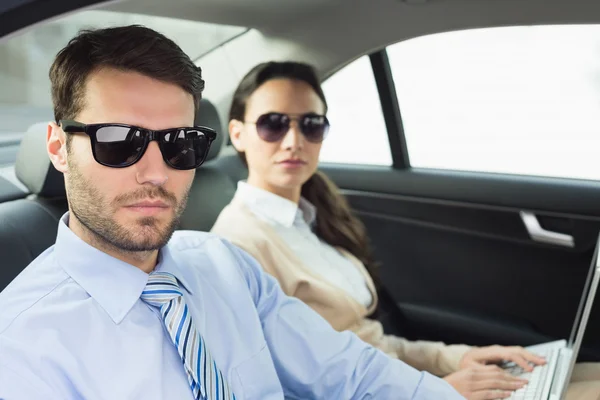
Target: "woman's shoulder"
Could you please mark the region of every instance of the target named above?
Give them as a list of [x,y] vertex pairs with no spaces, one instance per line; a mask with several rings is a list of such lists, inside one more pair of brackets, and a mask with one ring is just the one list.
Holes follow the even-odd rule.
[[274,260],[286,254],[285,245],[282,244],[274,230],[267,224],[259,219],[247,208],[242,204],[236,202],[232,202],[222,211],[212,229],[211,232],[240,248],[255,258],[267,272],[272,272],[277,264]]
[[218,217],[217,222],[228,220],[233,218],[238,219],[246,219],[250,215],[248,210],[241,201],[239,201],[234,197],[229,204],[228,204],[223,208]]
[[234,198],[221,212],[211,230],[211,232],[223,237],[233,242],[241,240],[245,242],[252,241],[262,241],[264,237],[269,234],[259,219],[254,216],[250,210]]

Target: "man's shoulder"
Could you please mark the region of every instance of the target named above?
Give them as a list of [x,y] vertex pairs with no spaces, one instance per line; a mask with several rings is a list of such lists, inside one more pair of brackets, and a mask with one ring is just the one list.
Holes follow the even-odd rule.
[[176,231],[168,244],[169,251],[177,261],[185,265],[193,265],[195,270],[202,266],[203,271],[206,268],[224,268],[226,265],[239,267],[239,260],[238,249],[227,240],[215,234],[211,233],[195,231]]
[[53,292],[64,283],[69,281],[69,276],[58,264],[53,252],[53,246],[39,256],[26,267],[0,294],[0,335],[11,325],[13,321],[21,316],[26,316],[27,312],[49,296]]
[[190,267],[190,270],[216,277],[222,275],[226,276],[234,269],[241,273],[245,277],[249,271],[257,268],[253,264],[254,260],[241,248],[227,239],[217,234],[197,231],[176,231],[170,241],[168,245],[170,252],[175,259],[183,265]]
[[228,242],[218,235],[213,233],[199,231],[185,230],[178,230],[180,231],[175,231],[168,245],[171,250],[180,251],[188,251],[205,252],[215,247],[221,248],[225,251],[228,246]]

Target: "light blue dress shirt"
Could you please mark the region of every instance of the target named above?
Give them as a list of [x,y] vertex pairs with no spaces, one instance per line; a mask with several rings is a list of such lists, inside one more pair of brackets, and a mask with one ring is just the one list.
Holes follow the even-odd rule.
[[[147,274],[86,244],[69,229],[67,213],[60,222],[56,244],[39,256],[0,294],[0,399],[10,400],[97,399],[193,399],[181,359],[163,327],[157,310],[139,299],[148,279]],[[167,246],[161,249],[156,269],[174,274],[184,289],[184,296],[195,322],[214,358],[239,400],[308,399],[462,399],[446,382],[391,358],[363,342],[350,332],[335,332],[326,321],[299,300],[285,296],[274,279],[267,275],[250,256],[221,239],[206,233],[183,231],[175,234]]]

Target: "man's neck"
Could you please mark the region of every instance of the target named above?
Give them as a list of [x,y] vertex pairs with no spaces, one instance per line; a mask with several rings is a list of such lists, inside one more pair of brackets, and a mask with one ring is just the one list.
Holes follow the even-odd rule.
[[68,226],[78,237],[91,246],[115,258],[138,268],[147,273],[153,272],[158,260],[158,250],[146,251],[126,251],[116,247],[85,227],[72,213],[70,213]]

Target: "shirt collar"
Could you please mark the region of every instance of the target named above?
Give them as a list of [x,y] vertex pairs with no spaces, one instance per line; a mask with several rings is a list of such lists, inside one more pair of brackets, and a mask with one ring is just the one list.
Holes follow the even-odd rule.
[[316,223],[317,210],[315,206],[303,197],[301,197],[299,203],[299,208],[305,221],[310,227],[314,227]]
[[176,250],[172,248],[172,243],[170,242],[159,251],[159,261],[154,271],[168,272],[175,276],[180,286],[184,288],[188,293],[193,294],[192,287],[188,278],[185,273],[187,269],[184,268],[185,262],[179,259],[179,254]]
[[[116,324],[120,323],[138,300],[148,281],[148,274],[136,267],[113,257],[88,244],[79,237],[68,227],[70,213],[66,212],[59,222],[58,232],[55,247],[56,261],[74,281],[78,284],[106,311]],[[182,284],[185,289],[190,293],[190,286],[179,269],[168,245],[159,251],[159,262],[156,269],[173,273]]]
[[296,218],[303,219],[308,225],[312,225],[316,219],[316,208],[308,200],[301,198],[299,204],[260,188],[251,185],[244,181],[240,181],[237,188],[236,195],[254,213],[265,219],[269,220],[286,227],[292,227]]

